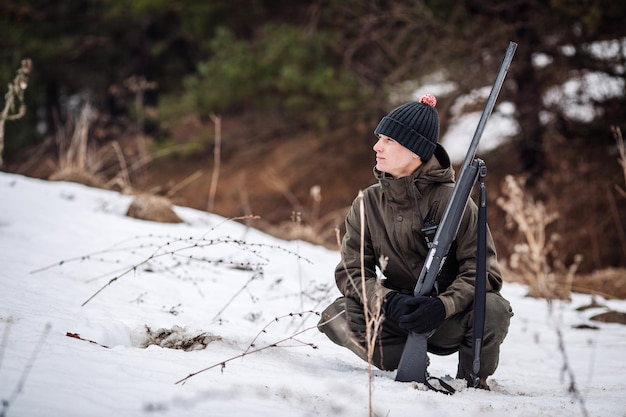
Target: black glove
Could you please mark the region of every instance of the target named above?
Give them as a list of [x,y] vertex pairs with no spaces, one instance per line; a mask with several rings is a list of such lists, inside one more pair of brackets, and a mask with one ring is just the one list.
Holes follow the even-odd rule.
[[386,300],[382,306],[383,313],[385,317],[391,319],[391,320],[399,323],[400,317],[414,312],[417,307],[412,306],[406,303],[415,298],[411,295],[406,295],[396,291],[392,291],[386,295]]
[[445,319],[445,307],[442,301],[436,297],[419,296],[417,297],[412,297],[404,302],[407,313],[399,317],[398,321],[399,327],[411,332],[422,334],[429,333],[439,327]]

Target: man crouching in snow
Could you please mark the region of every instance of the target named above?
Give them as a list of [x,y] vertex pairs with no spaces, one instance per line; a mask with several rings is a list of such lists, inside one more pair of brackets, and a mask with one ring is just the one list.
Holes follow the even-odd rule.
[[[409,332],[424,334],[434,332],[428,340],[428,352],[441,355],[459,353],[457,378],[466,379],[470,387],[473,360],[472,343],[474,283],[476,270],[477,206],[470,198],[457,234],[436,282],[437,293],[430,296],[413,297],[414,289],[428,251],[428,231],[440,223],[453,189],[454,175],[447,153],[439,143],[439,120],[434,96],[426,95],[418,102],[409,102],[393,110],[381,120],[375,131],[378,140],[373,148],[377,155],[374,173],[379,182],[363,191],[364,250],[361,251],[361,198],[356,198],[345,220],[346,231],[341,246],[342,259],[335,271],[336,284],[343,295],[324,310],[318,328],[335,343],[351,350],[363,359],[367,360],[366,328],[363,302],[373,311],[382,307],[384,318],[374,346],[373,364],[384,371],[397,369]],[[500,346],[507,334],[512,311],[509,302],[501,296],[502,278],[492,237],[488,230],[487,247],[486,318],[479,375],[481,388],[489,389],[486,379],[495,372],[499,359]],[[364,269],[366,301],[362,299],[362,264]],[[377,267],[384,276],[382,280],[377,278]]]

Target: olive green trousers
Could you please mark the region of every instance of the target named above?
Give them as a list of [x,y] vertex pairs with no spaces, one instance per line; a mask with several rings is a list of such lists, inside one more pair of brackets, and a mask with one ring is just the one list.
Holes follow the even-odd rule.
[[[335,343],[351,350],[362,359],[367,361],[366,328],[363,306],[354,299],[344,297],[340,297],[323,311],[317,328]],[[473,308],[463,312],[447,318],[428,340],[428,352],[439,355],[447,355],[458,352],[459,359],[457,378],[470,379],[473,361],[472,341],[473,319]],[[487,293],[484,332],[479,377],[486,378],[494,373],[499,362],[500,346],[506,336],[513,313],[509,302],[497,293]],[[397,370],[408,333],[391,320],[384,320],[375,343],[373,355],[373,365],[383,370]]]

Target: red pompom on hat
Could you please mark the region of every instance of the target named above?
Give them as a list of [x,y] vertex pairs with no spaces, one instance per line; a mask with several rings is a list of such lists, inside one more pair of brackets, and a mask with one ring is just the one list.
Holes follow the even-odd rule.
[[437,102],[437,100],[435,96],[431,94],[426,94],[421,97],[420,102],[428,105],[434,108],[436,106]]
[[374,132],[376,136],[380,135],[384,135],[392,138],[402,145],[421,157],[423,161],[429,160],[433,155],[437,145],[439,137],[439,122],[438,113],[435,107],[437,101],[434,95],[430,94],[426,94],[421,97],[420,102],[410,102],[402,105],[393,110],[380,121]]

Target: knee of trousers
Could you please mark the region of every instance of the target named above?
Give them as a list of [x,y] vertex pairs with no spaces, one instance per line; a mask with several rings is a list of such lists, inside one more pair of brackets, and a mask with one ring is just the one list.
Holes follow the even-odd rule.
[[331,304],[321,313],[321,317],[317,325],[319,332],[325,333],[332,328],[336,321],[341,320],[341,321],[345,320],[345,309],[336,301]]
[[345,345],[346,341],[352,334],[356,333],[360,330],[359,321],[359,305],[353,306],[356,302],[348,298],[340,297],[331,304],[322,312],[320,320],[317,326],[319,331],[326,334],[332,340],[336,343],[341,345]]
[[487,293],[485,305],[485,315],[486,319],[485,326],[485,332],[491,334],[498,343],[502,342],[508,332],[511,317],[513,316],[512,308],[509,302],[499,294],[493,293]]
[[321,318],[317,326],[319,331],[325,334],[331,341],[340,346],[346,347],[363,359],[367,361],[366,351],[361,336],[365,329],[365,325],[361,323],[358,311],[352,311],[359,304],[348,298],[339,298],[325,309],[321,314]]

